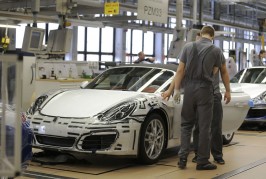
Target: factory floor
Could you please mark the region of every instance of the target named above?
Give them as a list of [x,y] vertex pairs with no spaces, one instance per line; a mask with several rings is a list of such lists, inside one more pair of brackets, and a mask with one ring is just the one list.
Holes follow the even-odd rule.
[[[226,178],[235,179],[265,179],[266,161],[266,130],[240,130],[236,132],[232,142],[228,145],[224,146],[223,150],[225,163],[224,165],[216,165],[219,167],[215,170],[207,171],[200,171],[196,170],[196,164],[191,162],[191,161],[194,156],[193,151],[189,156],[186,170],[182,170],[177,167],[177,154],[178,148],[168,150],[162,159],[157,163],[153,165],[144,165],[138,164],[136,160],[131,158],[111,157],[106,156],[86,158],[77,158],[65,159],[66,162],[62,163],[49,163],[49,156],[47,162],[32,161],[26,171],[15,179],[29,179],[33,178],[40,179],[71,179],[75,178],[82,179],[222,179]],[[38,150],[34,150],[36,154],[43,153]],[[55,161],[54,156],[50,156],[51,161]],[[212,157],[209,161],[213,161]]]

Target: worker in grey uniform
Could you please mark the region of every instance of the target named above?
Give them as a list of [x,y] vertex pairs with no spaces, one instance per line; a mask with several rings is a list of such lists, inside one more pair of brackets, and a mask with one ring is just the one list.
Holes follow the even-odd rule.
[[253,66],[264,66],[263,62],[263,58],[266,58],[266,51],[262,49],[259,53],[259,54],[253,61]]
[[[204,26],[201,30],[201,39],[196,42],[192,42],[185,45],[180,57],[180,62],[175,77],[174,100],[179,101],[181,82],[184,84],[184,94],[183,105],[181,113],[181,146],[178,154],[179,156],[178,166],[182,169],[186,168],[187,159],[190,149],[190,144],[192,129],[194,126],[197,119],[198,119],[199,129],[199,136],[197,164],[196,170],[212,170],[217,168],[217,166],[209,162],[210,152],[210,127],[213,114],[213,88],[212,84],[214,79],[213,77],[221,66],[221,59],[223,55],[220,49],[214,46],[212,42],[215,30],[210,26]],[[169,88],[166,92],[162,94],[163,99],[169,97],[172,93],[172,88]]]
[[[225,162],[223,158],[223,153],[222,151],[223,147],[222,128],[223,110],[221,101],[222,99],[222,95],[220,91],[219,82],[219,73],[215,73],[215,78],[213,84],[214,92],[213,117],[211,125],[211,153],[213,157],[215,162],[219,164],[225,164]],[[222,80],[226,90],[224,94],[225,105],[229,103],[231,99],[230,88],[230,80],[229,75],[227,71],[226,65],[226,61],[224,57],[221,57],[221,62],[222,64],[220,69],[219,67],[219,71],[221,75]],[[195,128],[193,132],[193,144],[194,148],[195,156],[192,160],[192,162],[197,162],[198,137],[199,132],[198,123],[196,122]]]
[[204,26],[201,31],[201,39],[193,43],[188,43],[184,48],[180,57],[180,61],[175,80],[175,89],[179,91],[181,82],[184,77],[184,97],[181,115],[181,146],[179,152],[179,160],[178,165],[181,169],[186,167],[187,157],[190,150],[190,142],[192,129],[197,119],[198,119],[199,133],[197,165],[196,170],[208,170],[217,169],[216,165],[209,162],[210,152],[210,129],[213,113],[213,88],[212,84],[214,79],[213,76],[221,66],[221,60],[223,54],[219,48],[215,47],[212,43],[215,30],[209,26]]

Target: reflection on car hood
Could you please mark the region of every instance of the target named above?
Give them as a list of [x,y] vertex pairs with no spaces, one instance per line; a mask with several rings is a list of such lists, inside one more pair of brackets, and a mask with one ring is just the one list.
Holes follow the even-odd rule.
[[256,97],[265,91],[266,91],[266,85],[264,84],[254,84],[246,83],[242,83],[240,84],[243,91],[248,94],[251,98],[255,98]]
[[[230,86],[231,92],[235,93],[239,93],[243,92],[241,85],[238,83],[230,83]],[[222,93],[223,91],[223,94],[226,90],[225,89],[225,85],[224,87],[223,83],[218,84],[220,85],[220,89]]]
[[75,90],[65,91],[53,97],[43,108],[40,112],[45,115],[65,117],[75,117],[79,118],[86,117],[90,117],[98,113],[115,105],[120,102],[134,98],[135,99],[139,94],[138,92],[122,91],[101,90],[85,89],[79,89]]

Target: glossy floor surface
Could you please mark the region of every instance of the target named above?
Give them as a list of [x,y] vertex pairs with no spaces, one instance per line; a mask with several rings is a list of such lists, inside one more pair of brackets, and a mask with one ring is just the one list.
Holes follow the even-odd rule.
[[[177,167],[177,154],[178,148],[169,150],[157,164],[145,166],[137,163],[136,160],[128,158],[117,158],[104,156],[87,158],[79,157],[74,158],[69,156],[42,156],[40,151],[34,150],[37,155],[36,161],[31,163],[25,172],[21,176],[16,178],[17,179],[37,178],[38,179],[68,179],[72,178],[89,179],[212,179],[222,179],[226,178],[235,179],[265,179],[266,161],[266,131],[255,131],[239,130],[235,135],[233,140],[230,145],[224,146],[224,155],[225,165],[218,165],[217,170],[207,171],[200,171],[196,170],[196,164],[192,163],[191,161],[194,155],[193,152],[189,155],[187,169],[182,170]],[[55,163],[55,161],[67,161],[63,163]],[[212,157],[209,161],[213,161]]]

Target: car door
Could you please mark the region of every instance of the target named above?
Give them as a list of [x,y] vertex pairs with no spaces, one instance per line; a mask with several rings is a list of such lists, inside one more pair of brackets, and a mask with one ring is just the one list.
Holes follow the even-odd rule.
[[[243,92],[239,92],[241,91],[237,92],[231,92],[231,99],[230,103],[226,104],[224,103],[226,102],[222,101],[223,111],[223,119],[222,128],[223,134],[229,134],[234,132],[240,127],[244,120],[246,116],[249,109],[248,102],[250,100],[250,96]],[[223,96],[225,95],[223,94],[222,94]]]

